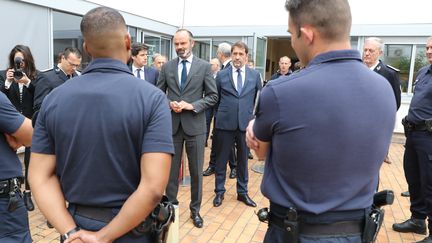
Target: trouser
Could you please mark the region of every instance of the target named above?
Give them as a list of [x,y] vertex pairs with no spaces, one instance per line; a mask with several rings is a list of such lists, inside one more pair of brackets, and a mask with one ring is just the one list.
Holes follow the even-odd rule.
[[410,210],[412,214],[412,217],[419,219],[424,219],[428,218],[429,231],[432,232],[432,133],[425,131],[411,131],[407,133],[404,157],[404,166],[405,176],[408,183],[408,187],[410,194],[410,199],[411,203]]
[[236,131],[228,131],[216,129],[218,136],[216,149],[217,153],[216,160],[216,172],[215,189],[215,193],[224,193],[226,190],[224,186],[226,179],[226,162],[228,158],[230,151],[234,144],[236,145],[238,162],[237,165],[237,184],[236,186],[238,194],[246,194],[248,191],[247,187],[248,181],[248,159],[247,157],[248,151],[245,138],[245,133],[237,129]]
[[[217,132],[218,130],[214,128],[213,131],[213,137],[211,147],[210,158],[209,163],[209,167],[214,168],[216,168],[216,162],[217,152],[218,152],[216,147],[217,145],[217,141],[218,137]],[[234,144],[231,148],[229,155],[227,159],[229,163],[230,169],[236,169],[237,165],[237,160],[235,146]]]
[[181,162],[183,150],[183,145],[185,145],[187,157],[188,157],[188,163],[191,180],[191,197],[190,210],[194,213],[198,213],[201,207],[202,195],[202,171],[203,169],[205,134],[201,134],[194,136],[187,135],[180,126],[176,134],[173,135],[173,138],[175,153],[172,160],[169,181],[166,190],[166,194],[169,200],[175,204],[178,204],[177,196],[179,188],[179,178]]
[[22,198],[18,195],[18,206],[15,211],[11,212],[7,210],[8,208],[9,198],[6,194],[6,196],[0,196],[0,242],[5,243],[18,243],[16,242],[25,243],[31,243],[32,241],[30,232],[29,227],[28,217],[28,213]]
[[[104,219],[100,218],[96,219],[96,217],[92,217],[91,214],[86,214],[84,215],[77,211],[77,205],[73,204],[69,204],[68,210],[72,216],[75,222],[80,228],[91,231],[98,231],[109,223],[109,220]],[[130,232],[113,241],[116,243],[135,243],[133,242],[140,243],[150,243],[150,239],[148,234],[138,236],[134,235]],[[112,214],[111,219],[115,217],[120,210],[120,208],[112,208]],[[97,214],[102,215],[101,212]],[[107,210],[104,207],[103,210]]]

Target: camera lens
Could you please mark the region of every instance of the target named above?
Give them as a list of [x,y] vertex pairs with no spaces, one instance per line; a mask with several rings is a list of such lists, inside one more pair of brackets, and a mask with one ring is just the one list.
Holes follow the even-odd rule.
[[14,70],[13,76],[15,80],[20,80],[24,75],[22,71],[18,70],[16,70],[15,72]]

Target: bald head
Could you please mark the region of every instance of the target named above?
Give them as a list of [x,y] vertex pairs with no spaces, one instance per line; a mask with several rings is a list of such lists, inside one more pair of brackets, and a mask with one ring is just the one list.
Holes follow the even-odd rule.
[[120,13],[113,9],[106,7],[99,7],[91,10],[83,16],[80,27],[84,40],[84,48],[89,54],[91,56],[95,58],[102,57],[109,57],[119,59],[125,62],[129,59],[129,52],[131,44],[125,21]]

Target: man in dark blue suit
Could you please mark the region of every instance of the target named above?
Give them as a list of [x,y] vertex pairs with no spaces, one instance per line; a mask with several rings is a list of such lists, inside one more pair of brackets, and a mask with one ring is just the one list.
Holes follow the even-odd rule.
[[145,80],[155,85],[158,79],[159,75],[159,71],[151,67],[147,67],[148,55],[148,48],[145,44],[141,43],[134,43],[131,48],[131,57],[132,59],[131,70],[136,77],[140,79]]
[[248,206],[256,207],[256,203],[248,196],[248,191],[247,187],[248,179],[248,150],[245,139],[245,131],[249,121],[253,118],[253,108],[258,91],[262,88],[260,74],[256,71],[246,66],[247,61],[248,49],[247,45],[242,42],[236,42],[231,49],[232,66],[219,72],[216,79],[219,97],[219,101],[217,105],[216,120],[216,131],[219,137],[215,140],[216,144],[216,170],[215,191],[216,195],[212,204],[216,207],[220,206],[224,198],[224,194],[226,190],[224,186],[226,178],[226,165],[232,146],[236,143],[237,153],[237,200],[244,202]]

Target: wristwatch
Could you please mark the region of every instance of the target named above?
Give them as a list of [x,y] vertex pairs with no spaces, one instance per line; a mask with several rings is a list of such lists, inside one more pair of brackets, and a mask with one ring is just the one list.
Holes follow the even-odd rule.
[[77,227],[76,227],[62,235],[61,236],[61,240],[62,242],[69,238],[70,238],[71,235],[77,232],[81,229],[78,225]]

